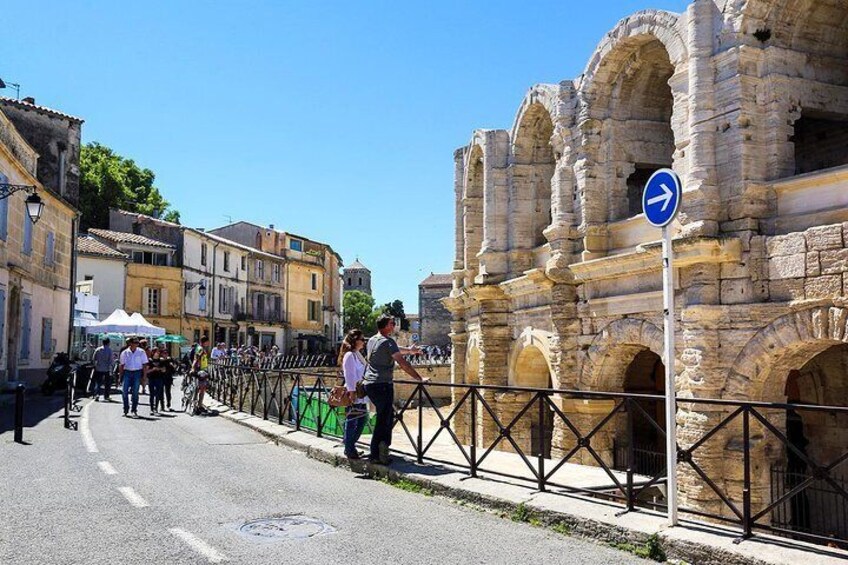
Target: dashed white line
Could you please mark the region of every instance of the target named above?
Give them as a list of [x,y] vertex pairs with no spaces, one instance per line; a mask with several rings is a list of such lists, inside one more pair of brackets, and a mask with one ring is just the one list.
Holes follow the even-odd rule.
[[127,500],[131,505],[137,508],[144,508],[149,506],[146,500],[142,497],[131,487],[119,487],[118,490]]
[[97,463],[102,472],[107,475],[114,475],[118,474],[114,467],[107,461],[101,461]]
[[89,428],[88,413],[90,404],[86,404],[82,410],[80,419],[79,430],[81,437],[86,449],[90,453],[98,453],[99,451]]
[[191,533],[180,528],[170,528],[168,531],[183,541],[192,549],[206,558],[211,563],[219,563],[227,560],[226,557],[213,547]]

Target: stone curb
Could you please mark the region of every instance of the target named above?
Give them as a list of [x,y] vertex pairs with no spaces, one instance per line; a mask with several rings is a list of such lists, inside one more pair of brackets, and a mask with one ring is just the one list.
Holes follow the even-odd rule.
[[[461,482],[474,480],[480,488],[482,483],[493,483],[482,479],[471,479],[464,473],[460,478],[439,482],[414,471],[420,467],[415,462],[395,453],[392,468],[363,460],[353,462],[332,449],[340,447],[336,441],[301,432],[259,417],[233,410],[227,405],[206,398],[206,406],[217,411],[220,416],[253,430],[279,445],[300,451],[310,458],[377,478],[385,478],[391,481],[405,480],[427,489],[434,494],[469,503],[487,510],[511,514],[522,508],[536,521],[545,526],[564,525],[569,535],[607,544],[627,544],[643,546],[656,534],[660,546],[670,562],[704,565],[796,565],[800,561],[825,564],[845,563],[848,553],[809,545],[810,551],[783,547],[777,556],[763,555],[779,550],[763,536],[746,542],[748,551],[741,551],[742,546],[731,542],[740,535],[738,531],[714,527],[719,533],[713,534],[698,526],[669,529],[655,524],[664,521],[662,517],[645,513],[632,513],[635,519],[625,526],[586,516],[586,512],[567,512],[531,499],[554,496],[561,503],[563,497],[557,494],[539,493],[530,488],[494,483],[494,493],[462,486]],[[602,502],[568,499],[574,505],[585,505],[596,508],[605,506]],[[622,508],[616,505],[606,516],[613,516]],[[823,549],[832,554],[828,556],[816,554]],[[698,537],[716,538],[711,543]],[[460,474],[449,470],[444,476]]]

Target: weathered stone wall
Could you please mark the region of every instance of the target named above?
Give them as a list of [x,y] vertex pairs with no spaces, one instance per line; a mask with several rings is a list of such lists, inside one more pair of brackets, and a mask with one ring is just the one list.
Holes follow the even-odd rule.
[[421,333],[420,342],[426,345],[434,345],[443,347],[450,343],[450,330],[451,314],[441,302],[442,299],[448,297],[453,287],[449,285],[419,285],[419,317],[421,324]]

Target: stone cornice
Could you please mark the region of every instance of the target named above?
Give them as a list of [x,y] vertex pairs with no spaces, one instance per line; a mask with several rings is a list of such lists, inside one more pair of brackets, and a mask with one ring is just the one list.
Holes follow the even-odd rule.
[[509,298],[535,293],[540,291],[549,291],[553,286],[554,282],[546,276],[544,269],[536,269],[525,271],[524,275],[504,282],[498,285]]
[[475,285],[465,289],[465,291],[471,299],[480,302],[490,300],[502,300],[506,298],[506,295],[501,287],[497,285]]
[[[653,242],[638,246],[636,251],[573,264],[569,266],[578,282],[586,282],[635,275],[657,271],[661,269],[662,242]],[[696,264],[709,263],[737,262],[741,260],[742,250],[741,240],[737,238],[721,238],[696,237],[673,240],[673,248],[675,253],[674,264],[675,268],[685,267]]]

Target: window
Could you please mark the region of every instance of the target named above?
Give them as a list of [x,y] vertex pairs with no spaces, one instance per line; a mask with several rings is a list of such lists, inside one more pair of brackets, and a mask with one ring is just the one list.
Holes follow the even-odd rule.
[[360,276],[358,279],[358,285],[361,286],[362,284],[362,279]]
[[282,310],[282,296],[274,296],[274,312],[276,317],[281,320],[283,315]]
[[273,279],[273,282],[278,283],[281,281],[281,266],[278,264],[274,264],[273,267],[272,275]]
[[241,270],[245,272],[246,268],[247,256],[241,256]]
[[321,313],[321,302],[309,300],[308,303],[308,321],[320,321]]
[[291,239],[290,242],[290,249],[294,251],[302,252],[303,248],[303,242],[300,240],[295,239]]
[[313,273],[311,275],[311,289],[313,290],[317,290],[317,274]]
[[348,281],[347,282],[348,286],[351,286],[352,284],[352,278],[350,277],[348,277]]
[[50,318],[42,318],[42,325],[41,354],[42,358],[48,358],[52,355],[53,349],[52,326],[53,320]]
[[200,262],[202,266],[206,266],[207,264],[207,243],[206,245],[205,243],[201,245],[201,257]]
[[26,255],[31,255],[32,251],[33,227],[33,223],[27,215],[23,220],[24,226],[24,233],[22,247],[22,253]]
[[193,332],[193,342],[198,343],[199,343],[201,337],[200,330],[196,329]]
[[256,278],[260,280],[264,280],[264,262],[261,260],[257,259],[256,261],[256,265],[255,274]]
[[94,276],[92,275],[84,275],[84,281],[92,281],[94,280]]
[[158,315],[161,313],[161,289],[157,288],[145,288],[143,297],[145,301],[144,308],[145,314]]
[[265,316],[265,295],[261,294],[256,294],[256,318],[262,320]]
[[168,262],[168,255],[164,253],[159,253],[144,251],[134,251],[132,254],[133,263],[161,266],[167,266]]
[[[207,298],[206,293],[207,295],[208,290],[202,294],[198,292],[199,301],[198,306],[200,311],[205,312],[207,309]],[[207,288],[205,279],[200,281],[199,287]]]
[[229,272],[230,270],[230,252],[224,250],[223,255],[223,268],[225,272]]
[[48,232],[45,242],[44,261],[45,266],[52,267],[55,261],[55,236],[54,232]]

